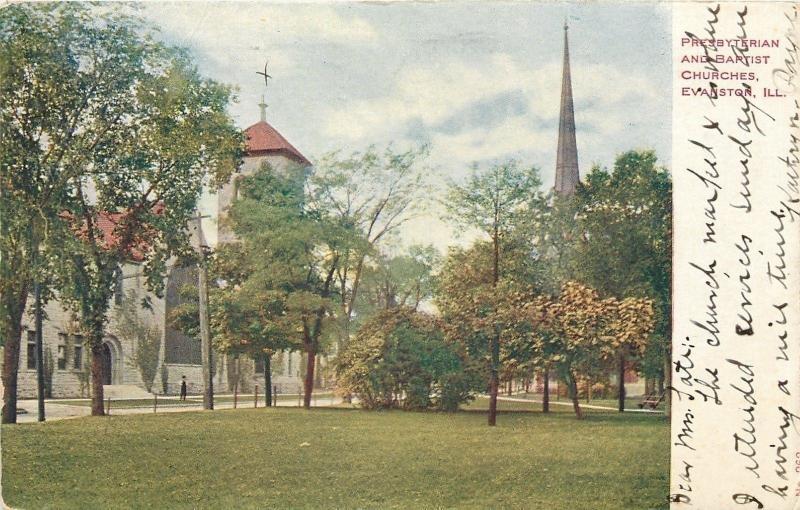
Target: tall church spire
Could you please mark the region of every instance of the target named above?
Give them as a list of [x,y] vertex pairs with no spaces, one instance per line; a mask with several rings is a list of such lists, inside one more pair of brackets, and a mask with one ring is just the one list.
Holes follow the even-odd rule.
[[569,61],[568,36],[567,35],[568,27],[565,21],[564,28],[564,46],[559,128],[555,180],[554,190],[560,195],[572,195],[575,191],[580,178],[579,173],[576,140],[576,133]]

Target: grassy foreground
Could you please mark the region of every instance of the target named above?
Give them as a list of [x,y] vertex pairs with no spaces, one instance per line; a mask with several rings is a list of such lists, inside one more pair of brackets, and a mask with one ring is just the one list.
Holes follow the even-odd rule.
[[83,418],[43,424],[2,426],[3,494],[7,504],[19,508],[500,508],[602,510],[666,508],[669,451],[668,426],[663,417],[595,412],[579,423],[567,412],[550,413],[509,412],[499,415],[497,428],[487,428],[485,414],[470,411],[452,414],[361,411],[357,410],[270,408]]

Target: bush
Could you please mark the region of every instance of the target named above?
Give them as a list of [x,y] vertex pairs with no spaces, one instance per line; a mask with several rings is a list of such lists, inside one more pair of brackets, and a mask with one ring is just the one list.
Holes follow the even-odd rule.
[[466,358],[457,345],[449,343],[445,340],[439,320],[433,316],[406,308],[394,308],[379,313],[362,326],[355,338],[350,341],[347,347],[337,358],[335,366],[339,391],[356,395],[364,407],[372,409],[398,407],[408,410],[420,410],[434,408],[449,411],[457,410],[460,404],[470,399],[473,380]]

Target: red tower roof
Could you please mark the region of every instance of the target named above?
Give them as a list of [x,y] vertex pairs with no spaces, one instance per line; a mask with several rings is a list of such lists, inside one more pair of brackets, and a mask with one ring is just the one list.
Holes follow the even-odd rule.
[[247,155],[250,156],[256,156],[276,153],[281,154],[301,164],[310,166],[312,164],[276,130],[264,120],[252,125],[245,130]]

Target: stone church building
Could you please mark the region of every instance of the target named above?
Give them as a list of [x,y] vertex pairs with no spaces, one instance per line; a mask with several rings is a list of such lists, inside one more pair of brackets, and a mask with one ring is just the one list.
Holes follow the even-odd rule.
[[[200,341],[168,326],[166,319],[172,310],[182,302],[181,291],[186,285],[197,287],[197,272],[195,268],[174,266],[168,270],[163,299],[147,291],[139,262],[132,260],[120,267],[103,348],[103,377],[110,394],[142,394],[145,387],[138,369],[133,362],[137,342],[119,334],[117,308],[125,304],[125,300],[149,298],[152,306],[150,311],[139,307],[139,318],[157,331],[160,338],[158,365],[152,387],[152,393],[178,394],[182,377],[186,377],[189,393],[202,393],[202,371]],[[50,397],[88,397],[91,384],[89,366],[91,357],[77,326],[56,300],[46,305],[42,331],[46,385]],[[246,129],[246,150],[242,166],[226,185],[219,190],[216,217],[201,226],[194,223],[190,227],[194,245],[205,244],[204,229],[216,228],[218,242],[229,241],[234,238],[218,221],[236,197],[238,179],[255,171],[265,162],[278,172],[290,165],[312,166],[310,162],[273,127],[265,121],[265,104],[261,101],[261,120]],[[233,375],[239,373],[240,389],[248,392],[257,384],[261,393],[264,387],[263,363],[247,359],[235,360],[226,356],[216,355],[214,387],[215,393],[232,391]],[[18,381],[18,397],[34,398],[37,390],[34,323],[28,309],[24,315]],[[303,366],[301,353],[278,353],[272,360],[273,382],[280,393],[298,393],[302,387],[301,371]],[[99,225],[110,234],[115,226],[109,221]]]

